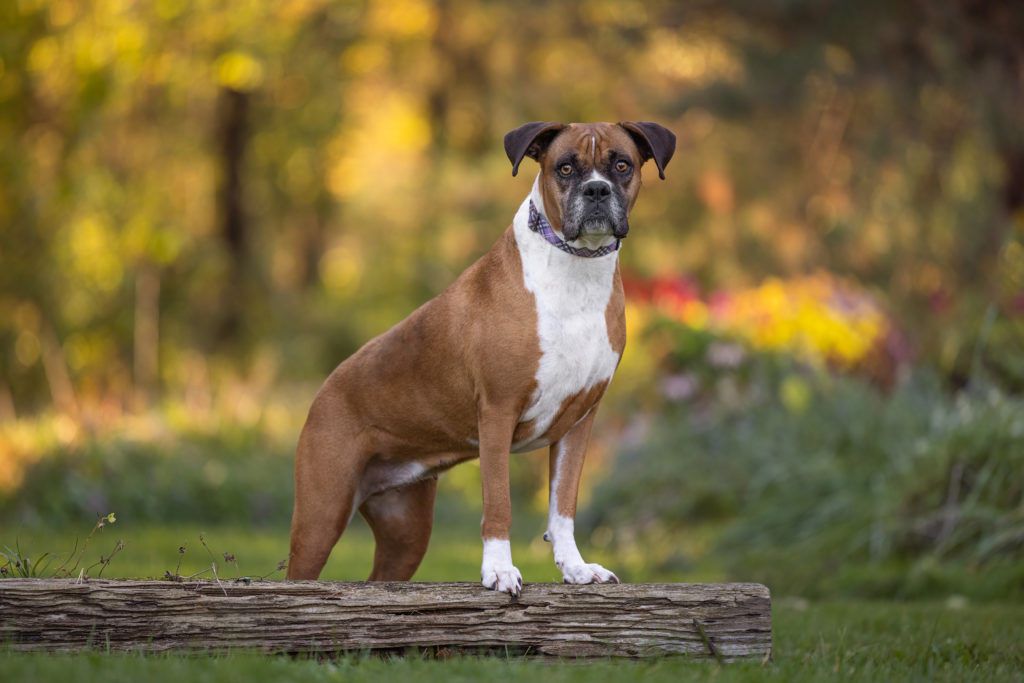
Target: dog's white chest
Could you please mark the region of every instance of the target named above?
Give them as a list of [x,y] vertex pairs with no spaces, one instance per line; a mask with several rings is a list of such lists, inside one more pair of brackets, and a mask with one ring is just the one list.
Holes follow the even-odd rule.
[[529,450],[547,445],[538,439],[547,431],[566,399],[612,378],[619,359],[610,342],[606,320],[606,311],[613,289],[617,254],[594,258],[584,258],[566,253],[554,248],[538,235],[530,231],[527,224],[528,200],[515,216],[514,228],[523,266],[524,285],[535,296],[541,357],[535,379],[537,384],[521,422],[533,422],[535,427],[528,440],[513,445],[513,451]]

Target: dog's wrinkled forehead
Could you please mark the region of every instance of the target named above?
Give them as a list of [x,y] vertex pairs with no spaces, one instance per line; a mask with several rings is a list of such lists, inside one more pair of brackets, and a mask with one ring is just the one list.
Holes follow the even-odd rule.
[[642,162],[641,154],[632,138],[621,126],[610,123],[573,123],[564,128],[552,141],[540,159],[543,166],[548,167],[564,158],[572,156],[581,167],[592,168],[599,166],[613,155],[624,155],[630,157],[635,165],[639,166]]
[[653,159],[657,165],[659,176],[664,179],[664,169],[674,154],[676,139],[673,133],[660,124],[642,121],[612,123],[573,124],[545,121],[535,121],[523,125],[507,133],[504,138],[504,147],[512,166],[512,176],[517,175],[522,158],[528,157],[538,161],[550,158],[550,151],[564,151],[575,146],[585,155],[589,146],[593,161],[599,150],[603,153],[621,146],[623,153],[631,157],[636,167],[642,162]]

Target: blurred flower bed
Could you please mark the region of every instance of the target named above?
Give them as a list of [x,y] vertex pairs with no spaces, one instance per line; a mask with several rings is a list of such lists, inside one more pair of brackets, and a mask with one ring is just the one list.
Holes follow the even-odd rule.
[[[883,305],[869,291],[828,272],[820,271],[814,274],[790,279],[769,278],[756,287],[703,294],[695,283],[685,276],[664,276],[647,279],[628,275],[623,277],[633,321],[648,334],[668,336],[656,344],[668,351],[670,363],[678,369],[705,362],[716,368],[733,368],[741,364],[747,352],[789,355],[812,367],[861,372],[883,383],[891,383],[895,369],[907,359],[906,345]],[[667,392],[672,399],[674,391],[670,385]]]

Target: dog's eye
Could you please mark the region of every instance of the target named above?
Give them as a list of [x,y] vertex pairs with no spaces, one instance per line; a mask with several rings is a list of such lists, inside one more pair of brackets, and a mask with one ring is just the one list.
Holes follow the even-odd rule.
[[572,174],[573,169],[571,164],[565,163],[560,166],[559,169],[560,174],[564,176],[568,176]]
[[619,160],[615,165],[616,171],[623,173],[630,169],[630,164],[623,160]]

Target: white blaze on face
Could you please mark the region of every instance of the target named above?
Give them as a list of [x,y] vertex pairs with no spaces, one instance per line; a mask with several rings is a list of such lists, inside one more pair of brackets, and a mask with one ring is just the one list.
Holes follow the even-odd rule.
[[[621,212],[622,207],[612,181],[598,171],[596,161],[595,166],[583,182],[585,184],[595,182],[603,183],[608,189],[610,193],[603,203],[609,217],[618,216]],[[571,200],[567,210],[569,214],[579,220],[583,215],[586,209],[587,203],[582,193],[577,193]],[[603,233],[583,232],[577,240],[587,245],[596,240],[602,244],[613,242],[615,238],[611,234]],[[610,219],[605,228],[609,233],[613,232],[614,226]]]
[[610,188],[612,185],[611,181],[607,179],[604,175],[598,172],[595,168],[587,179],[587,181],[600,181],[606,183]]
[[536,429],[527,440],[512,445],[515,452],[527,451],[548,445],[538,439],[547,431],[565,399],[611,379],[619,359],[609,340],[605,314],[612,292],[618,251],[596,258],[583,258],[559,250],[528,228],[528,208],[531,197],[538,211],[544,211],[538,185],[535,181],[533,191],[518,211],[513,222],[515,240],[520,251],[525,287],[535,296],[541,356],[536,376],[537,385],[521,422],[535,421]]

